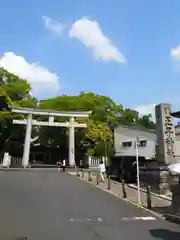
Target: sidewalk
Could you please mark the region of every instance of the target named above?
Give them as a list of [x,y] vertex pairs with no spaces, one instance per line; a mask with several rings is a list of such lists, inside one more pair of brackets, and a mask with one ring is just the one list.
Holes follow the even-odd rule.
[[[111,180],[111,189],[109,190],[107,190],[108,184],[107,178],[106,180],[105,178],[105,182],[100,182],[98,186],[96,182],[96,176],[91,175],[92,179],[92,181],[88,181],[88,173],[86,172],[84,172],[84,178],[82,178],[82,174],[81,173],[79,179],[83,180],[102,189],[102,190],[108,191],[113,194],[121,198],[123,198],[122,184],[118,182]],[[157,196],[151,195],[152,207],[151,211],[152,211],[163,216],[167,211],[171,204],[171,201],[164,199],[161,198]],[[128,187],[128,185],[125,185],[125,187],[127,195],[126,201],[128,201],[136,205],[137,205],[137,189],[133,189],[132,187]],[[147,197],[146,193],[141,191],[140,193],[141,199],[141,206],[145,208],[147,208]],[[76,176],[76,173],[74,172],[69,172],[70,175]]]
[[[166,200],[172,201],[172,193],[170,192],[166,195],[162,194],[158,194],[154,192],[152,192],[152,196],[153,195],[157,197],[159,197]],[[128,187],[132,188],[137,190],[137,185],[135,184],[127,184]],[[146,189],[145,188],[141,186],[140,190],[143,192],[146,192]]]

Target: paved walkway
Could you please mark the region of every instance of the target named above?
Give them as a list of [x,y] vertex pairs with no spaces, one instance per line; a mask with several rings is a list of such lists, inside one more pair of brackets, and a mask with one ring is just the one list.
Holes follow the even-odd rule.
[[126,202],[112,195],[100,190],[92,185],[78,179],[65,173],[36,171],[23,172],[23,171],[6,172],[0,172],[0,191],[1,195],[0,202],[0,239],[5,240],[15,240],[21,237],[25,237],[29,240],[66,240],[70,239],[77,240],[130,240],[134,239],[143,240],[180,240],[180,230],[179,226],[158,218],[153,215]]
[[[151,197],[152,201],[152,210],[158,213],[164,215],[162,214],[166,213],[171,204],[171,201],[157,197],[152,195]],[[123,197],[122,184],[118,182],[112,180],[111,183],[111,188],[109,192],[114,193],[112,194],[116,195],[120,197]],[[130,188],[127,184],[125,187],[127,195],[127,200],[128,200],[136,204],[137,204],[137,191],[134,187],[134,190],[131,186]],[[141,203],[146,209],[147,207],[147,195],[146,193],[141,191],[140,193],[141,199]],[[107,190],[108,184],[107,178],[106,180],[105,178],[105,182],[100,182],[99,186],[98,187],[104,190]],[[92,177],[92,182],[89,182],[90,183],[97,186],[96,181],[96,177],[94,174]],[[86,171],[84,174],[84,180],[88,182],[88,173]],[[76,173],[74,172],[70,172],[71,175],[76,175]],[[79,175],[82,176],[82,175],[83,174]]]

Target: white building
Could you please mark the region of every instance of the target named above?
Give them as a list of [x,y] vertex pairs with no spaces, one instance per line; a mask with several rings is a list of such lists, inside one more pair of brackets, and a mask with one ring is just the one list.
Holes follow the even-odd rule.
[[[133,126],[124,126],[122,125],[117,127],[114,131],[114,140],[115,152],[115,156],[119,157],[124,156],[134,156],[136,155],[135,142],[137,137],[139,137],[140,141],[139,154],[139,156],[144,157],[147,159],[150,159],[155,158],[156,154],[156,131],[152,129],[147,130],[147,129],[140,128]],[[180,157],[180,125],[175,126],[176,138],[176,155],[179,159]]]

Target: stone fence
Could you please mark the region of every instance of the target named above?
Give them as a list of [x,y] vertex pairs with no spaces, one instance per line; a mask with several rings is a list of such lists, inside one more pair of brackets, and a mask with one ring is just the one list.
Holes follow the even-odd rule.
[[87,156],[87,158],[83,161],[84,160],[80,160],[80,167],[87,168],[92,168],[96,167],[95,168],[100,164],[101,160],[105,163],[106,163],[106,157],[102,156],[102,157]]
[[9,155],[8,156],[9,160],[8,163],[4,157],[1,157],[0,160],[0,166],[3,167],[8,167],[6,168],[13,167],[18,167],[22,166],[22,158],[18,157],[13,157]]

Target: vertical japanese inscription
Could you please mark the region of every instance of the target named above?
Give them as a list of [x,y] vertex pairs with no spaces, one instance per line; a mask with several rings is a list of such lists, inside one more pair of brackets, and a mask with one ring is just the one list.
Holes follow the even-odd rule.
[[160,104],[156,106],[156,123],[157,143],[157,153],[156,151],[157,157],[157,161],[161,164],[172,164],[170,163],[174,162],[175,156],[175,131],[174,126],[172,121],[171,112],[171,105],[166,103],[162,104]]
[[172,124],[171,109],[169,107],[165,107],[164,110],[164,141],[166,152],[166,154],[170,157],[174,158],[175,157],[174,140],[174,135],[175,135],[173,123]]

